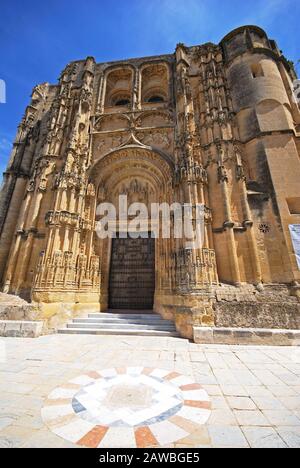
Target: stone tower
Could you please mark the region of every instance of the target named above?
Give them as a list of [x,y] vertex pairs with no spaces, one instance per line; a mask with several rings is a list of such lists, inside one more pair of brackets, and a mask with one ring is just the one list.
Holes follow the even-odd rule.
[[[298,105],[293,96],[292,84],[296,77],[293,68],[262,29],[249,25],[231,32],[218,45],[210,43],[191,48],[179,43],[174,54],[98,64],[92,57],[69,64],[63,72],[57,85],[43,84],[34,88],[31,102],[19,127],[8,167],[4,175],[0,206],[0,279],[3,292],[18,295],[39,305],[40,316],[47,319],[50,327],[63,320],[65,309],[75,315],[90,310],[104,311],[114,303],[125,308],[143,307],[143,296],[147,296],[149,305],[153,294],[154,311],[172,319],[183,336],[193,338],[196,326],[216,326],[299,327],[300,270],[291,236],[291,226],[300,225],[300,117]],[[204,242],[201,249],[186,249],[180,239],[158,239],[148,244],[117,242],[99,239],[95,232],[97,206],[101,201],[114,202],[120,194],[126,194],[131,201],[179,203],[205,206]],[[132,258],[126,254],[133,250],[133,257],[140,259],[139,270],[134,272],[134,261],[130,265],[130,276],[121,266]],[[143,295],[139,294],[137,284],[141,276]]]

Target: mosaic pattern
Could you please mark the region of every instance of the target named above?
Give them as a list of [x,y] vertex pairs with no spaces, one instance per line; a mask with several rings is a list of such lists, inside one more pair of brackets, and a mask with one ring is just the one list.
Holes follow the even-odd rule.
[[117,368],[86,373],[55,389],[48,397],[42,410],[42,416],[45,423],[53,433],[69,441],[82,446],[93,448],[136,448],[160,446],[171,444],[178,441],[182,441],[198,430],[200,426],[206,423],[211,413],[211,407],[208,395],[204,389],[190,378],[177,373],[164,370],[139,367]]

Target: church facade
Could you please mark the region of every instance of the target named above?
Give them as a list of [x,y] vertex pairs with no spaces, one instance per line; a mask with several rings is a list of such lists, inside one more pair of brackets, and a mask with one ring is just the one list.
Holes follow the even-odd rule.
[[[92,57],[70,63],[61,74],[58,85],[42,84],[34,88],[30,104],[19,127],[2,187],[0,207],[0,278],[2,291],[19,296],[37,305],[40,317],[48,321],[50,328],[64,320],[66,310],[73,315],[112,309],[140,310],[151,309],[174,322],[182,336],[193,338],[195,327],[224,326],[284,327],[299,328],[300,264],[291,230],[300,225],[300,112],[293,93],[294,70],[273,41],[259,27],[247,26],[231,32],[220,43],[189,47],[179,43],[174,54],[97,64]],[[204,233],[201,247],[189,248],[179,239],[127,239],[120,236],[123,227],[117,222],[115,239],[100,239],[96,232],[97,206],[104,201],[116,204],[120,194],[126,194],[130,203],[179,203],[193,207],[204,205]],[[149,232],[150,226],[145,221],[144,230]]]

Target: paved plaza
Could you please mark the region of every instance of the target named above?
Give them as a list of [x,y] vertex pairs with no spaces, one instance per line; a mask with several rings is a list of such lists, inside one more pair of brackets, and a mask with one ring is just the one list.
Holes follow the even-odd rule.
[[300,448],[300,348],[239,346],[196,345],[180,338],[51,335],[36,339],[0,338],[0,447],[57,447],[62,448],[75,447],[223,447],[246,448],[253,447]]

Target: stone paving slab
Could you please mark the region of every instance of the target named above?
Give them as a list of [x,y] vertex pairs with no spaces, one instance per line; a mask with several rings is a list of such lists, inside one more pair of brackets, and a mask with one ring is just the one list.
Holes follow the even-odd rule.
[[[155,430],[156,437],[165,445],[172,447],[224,447],[245,448],[249,447],[300,448],[300,351],[298,347],[284,347],[220,345],[198,345],[178,338],[154,337],[115,337],[52,335],[31,340],[22,338],[0,338],[0,447],[78,447],[74,443],[56,435],[45,425],[40,413],[50,393],[86,372],[131,366],[163,369],[172,373],[182,374],[203,387],[210,399],[212,407],[210,419],[204,424],[178,429],[183,422],[173,414],[169,428],[175,426],[178,437],[167,438],[159,425]],[[104,445],[116,444],[121,431],[116,431],[114,443],[110,441],[113,431],[104,441]],[[138,437],[149,437],[149,433],[140,431]],[[128,444],[134,443],[128,433]]]

